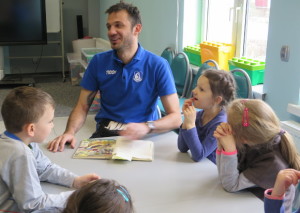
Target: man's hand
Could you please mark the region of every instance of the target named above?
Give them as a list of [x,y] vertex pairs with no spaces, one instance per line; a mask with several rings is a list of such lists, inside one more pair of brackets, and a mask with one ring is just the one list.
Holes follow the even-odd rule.
[[120,135],[123,136],[124,136],[132,140],[134,140],[142,138],[146,135],[147,135],[150,129],[149,128],[145,123],[128,123],[125,130],[120,131]]
[[60,151],[61,153],[64,149],[65,144],[68,143],[70,144],[71,148],[75,148],[76,140],[74,135],[72,134],[65,133],[62,135],[57,137],[53,140],[49,142],[48,147],[47,147],[49,151],[55,152]]
[[77,189],[78,189],[87,184],[91,182],[92,181],[94,181],[100,179],[101,177],[95,174],[89,174],[81,176],[75,178],[73,183],[73,187]]

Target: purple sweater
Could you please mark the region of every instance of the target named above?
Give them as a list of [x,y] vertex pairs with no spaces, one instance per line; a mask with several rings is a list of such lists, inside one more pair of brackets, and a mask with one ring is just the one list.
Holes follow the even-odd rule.
[[203,158],[207,158],[216,164],[216,155],[215,151],[217,147],[217,141],[213,134],[218,125],[223,122],[227,122],[227,116],[225,111],[221,110],[217,116],[210,121],[204,126],[202,124],[202,116],[204,111],[202,110],[197,113],[195,124],[196,124],[196,127],[188,130],[180,128],[179,132],[178,143],[178,149],[182,152],[186,152],[190,150],[193,160],[197,162],[203,159]]

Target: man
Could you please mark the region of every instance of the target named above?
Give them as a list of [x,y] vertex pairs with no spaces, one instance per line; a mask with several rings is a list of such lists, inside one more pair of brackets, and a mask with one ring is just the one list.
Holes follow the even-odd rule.
[[[156,55],[144,50],[138,42],[138,36],[141,32],[142,26],[141,20],[138,8],[126,3],[117,3],[109,8],[106,12],[108,15],[107,24],[108,36],[113,50],[98,54],[92,59],[81,83],[82,89],[78,101],[69,118],[66,129],[63,135],[59,136],[49,143],[48,148],[51,151],[63,151],[65,143],[70,143],[71,147],[75,148],[75,134],[83,125],[92,102],[98,90],[100,91],[100,96],[101,108],[96,116],[97,128],[92,137],[101,137],[117,135],[122,135],[134,139],[141,138],[151,132],[159,133],[178,128],[181,123],[181,118],[178,99],[171,71],[167,61]],[[158,96],[160,97],[167,113],[165,117],[158,119],[158,113],[156,108]]]

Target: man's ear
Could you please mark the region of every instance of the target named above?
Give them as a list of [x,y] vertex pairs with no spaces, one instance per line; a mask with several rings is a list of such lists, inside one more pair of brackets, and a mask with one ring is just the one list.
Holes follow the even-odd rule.
[[138,35],[141,31],[142,29],[142,25],[140,24],[136,24],[134,27],[134,35]]
[[35,126],[34,123],[31,123],[24,125],[24,129],[27,135],[29,135],[31,137],[35,136],[34,135]]

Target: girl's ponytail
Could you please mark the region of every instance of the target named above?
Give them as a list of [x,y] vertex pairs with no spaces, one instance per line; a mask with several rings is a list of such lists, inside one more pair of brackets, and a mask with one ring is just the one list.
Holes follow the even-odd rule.
[[281,141],[280,146],[282,155],[284,158],[293,169],[300,170],[300,157],[297,151],[297,149],[291,135],[287,132],[285,132],[285,133],[281,135]]

